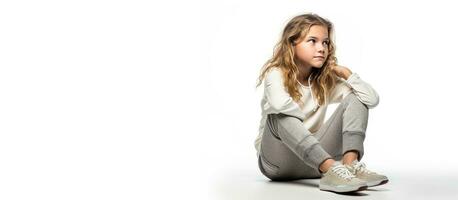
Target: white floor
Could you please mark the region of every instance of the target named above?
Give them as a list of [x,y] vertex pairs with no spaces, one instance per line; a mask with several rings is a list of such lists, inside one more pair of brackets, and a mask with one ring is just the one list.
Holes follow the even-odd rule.
[[[458,199],[458,176],[454,173],[441,172],[436,174],[430,173],[414,173],[410,174],[402,172],[389,172],[384,174],[389,176],[390,182],[384,185],[370,188],[368,190],[345,195],[321,191],[318,188],[319,179],[302,180],[290,182],[273,182],[266,178],[259,172],[250,169],[245,171],[239,169],[231,171],[221,172],[222,176],[215,176],[211,179],[210,186],[211,199],[246,199],[253,200],[258,199],[262,200],[275,199],[372,199],[449,199]],[[446,175],[451,173],[451,176]]]

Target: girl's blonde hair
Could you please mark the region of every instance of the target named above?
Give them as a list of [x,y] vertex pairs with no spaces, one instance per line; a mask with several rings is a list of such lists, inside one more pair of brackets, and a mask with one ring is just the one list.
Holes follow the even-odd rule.
[[288,22],[283,31],[280,41],[275,46],[273,56],[263,65],[256,87],[260,85],[266,74],[271,68],[276,67],[280,68],[283,73],[284,85],[290,95],[301,107],[303,106],[300,100],[302,96],[299,90],[299,83],[297,79],[297,76],[299,72],[295,59],[294,45],[303,40],[313,25],[320,25],[326,27],[329,35],[328,56],[321,68],[312,68],[311,77],[312,91],[317,100],[320,105],[324,105],[327,101],[327,97],[335,86],[336,82],[336,75],[332,72],[331,67],[337,64],[337,60],[335,56],[334,31],[332,23],[328,20],[321,17],[315,14],[309,13],[294,17]]

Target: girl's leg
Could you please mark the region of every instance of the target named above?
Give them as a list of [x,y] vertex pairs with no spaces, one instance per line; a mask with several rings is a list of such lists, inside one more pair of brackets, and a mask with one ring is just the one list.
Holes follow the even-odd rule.
[[268,115],[261,143],[261,150],[258,160],[259,168],[263,174],[272,180],[277,181],[286,181],[307,178],[317,178],[321,177],[318,168],[322,162],[331,157],[321,146],[318,141],[303,125],[302,121],[294,117],[283,114],[272,114]]
[[343,100],[331,116],[315,135],[324,149],[337,160],[344,159],[341,161],[345,164],[351,163],[354,159],[361,160],[364,154],[364,149],[363,144],[368,122],[368,108],[358,100],[354,93],[349,93]]
[[366,169],[365,164],[359,163],[364,154],[363,142],[365,138],[365,133],[368,121],[368,110],[366,106],[359,101],[353,93],[352,93],[346,97],[326,123],[316,134],[316,136],[325,150],[331,154],[334,158],[338,160],[343,157],[342,161],[350,172],[355,175],[359,179],[365,181],[369,187],[384,184],[388,182],[388,178],[384,175],[379,174]]

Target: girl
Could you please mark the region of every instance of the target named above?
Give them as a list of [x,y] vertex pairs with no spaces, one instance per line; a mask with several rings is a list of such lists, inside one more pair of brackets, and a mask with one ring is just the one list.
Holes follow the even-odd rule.
[[[315,14],[303,14],[295,17],[289,21],[283,31],[281,39],[277,44],[272,58],[264,65],[258,80],[257,87],[264,81],[264,94],[261,101],[262,117],[258,136],[255,142],[260,170],[265,176],[274,181],[282,181],[321,177],[318,189],[336,192],[349,192],[363,190],[369,187],[388,183],[387,177],[368,170],[360,160],[364,154],[363,144],[368,121],[368,109],[373,108],[378,104],[379,98],[377,92],[357,74],[345,67],[337,65],[337,60],[335,56],[335,45],[333,41],[333,26],[331,22]],[[331,117],[323,124],[327,106],[334,103],[340,103]]]

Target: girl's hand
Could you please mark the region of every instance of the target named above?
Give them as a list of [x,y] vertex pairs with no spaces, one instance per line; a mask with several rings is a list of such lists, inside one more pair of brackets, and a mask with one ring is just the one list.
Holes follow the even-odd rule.
[[331,70],[338,76],[346,80],[348,79],[348,78],[352,73],[350,69],[346,67],[337,65],[331,65]]

